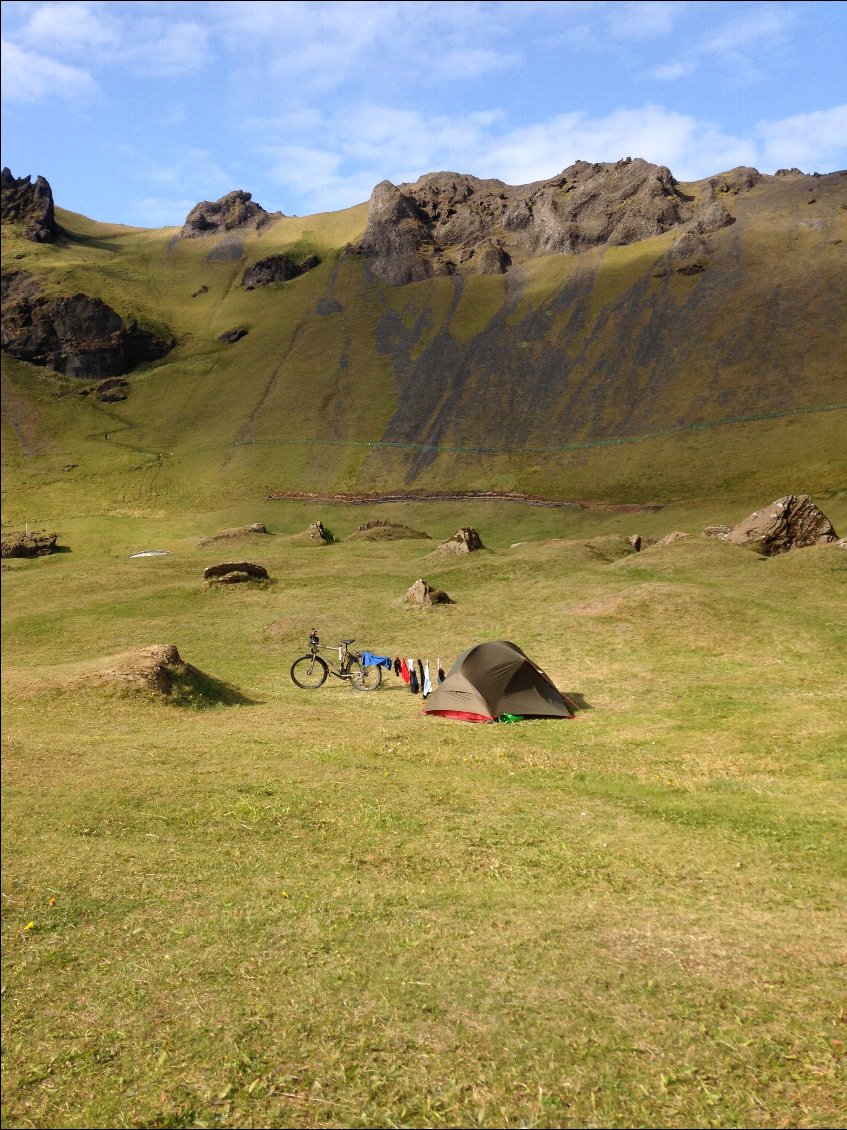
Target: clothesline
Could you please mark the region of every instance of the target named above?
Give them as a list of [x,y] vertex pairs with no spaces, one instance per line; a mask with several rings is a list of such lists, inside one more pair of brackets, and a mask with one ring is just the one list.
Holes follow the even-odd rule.
[[[393,659],[366,651],[361,654],[363,666],[379,666],[394,671],[395,676],[402,679],[412,694],[421,694],[426,699],[433,689],[433,675],[429,658],[423,659],[414,657]],[[440,656],[435,664],[435,680],[436,686],[444,681],[445,675]]]

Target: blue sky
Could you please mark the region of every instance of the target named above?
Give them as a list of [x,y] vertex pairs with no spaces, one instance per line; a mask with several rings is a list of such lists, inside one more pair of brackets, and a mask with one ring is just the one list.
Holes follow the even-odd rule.
[[242,187],[268,210],[300,215],[341,209],[365,201],[378,181],[407,182],[429,171],[450,170],[521,184],[552,176],[577,159],[608,162],[630,155],[667,165],[680,180],[698,179],[744,163],[769,173],[786,166],[821,172],[847,168],[847,3],[807,0],[596,2],[363,2],[276,2],[272,0],[161,2],[11,0],[2,4],[3,160],[15,176],[46,175],[59,205],[99,220],[149,227],[180,225],[192,205]]

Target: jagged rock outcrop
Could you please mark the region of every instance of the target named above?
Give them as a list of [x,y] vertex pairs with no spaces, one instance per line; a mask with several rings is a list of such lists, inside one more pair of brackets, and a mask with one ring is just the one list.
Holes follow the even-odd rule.
[[15,178],[7,166],[0,173],[0,211],[3,223],[25,224],[23,238],[36,243],[52,243],[60,233],[55,221],[53,196],[50,184],[43,176],[38,176],[33,183],[31,177]]
[[734,527],[726,537],[728,543],[750,548],[766,556],[776,555],[793,549],[825,544],[837,541],[838,537],[830,521],[816,505],[809,495],[788,495],[776,500],[768,507],[754,513]]
[[0,540],[0,557],[5,558],[30,558],[50,555],[55,552],[58,538],[58,534],[30,531],[5,533]]
[[600,245],[623,245],[642,240],[690,223],[693,235],[706,235],[732,222],[731,214],[715,197],[718,192],[740,191],[756,182],[757,170],[738,170],[713,179],[695,201],[681,193],[669,169],[638,159],[627,158],[611,164],[577,162],[552,179],[521,186],[449,172],[428,174],[413,184],[395,185],[385,180],[374,188],[369,205],[367,228],[361,242],[347,250],[368,258],[374,274],[397,285],[452,273],[463,267],[479,273],[504,273],[514,261],[540,254],[575,254]]
[[247,290],[251,290],[277,282],[290,280],[300,276],[315,268],[320,262],[319,257],[312,255],[307,257],[298,262],[284,254],[277,254],[265,258],[246,268],[242,277],[242,286]]
[[215,201],[201,201],[188,214],[178,236],[179,239],[219,235],[235,231],[258,230],[283,214],[279,212],[272,214],[252,200],[252,195],[244,190],[236,190]]
[[406,602],[422,606],[430,606],[442,604],[451,604],[455,602],[444,591],[432,588],[424,579],[418,579],[409,589],[404,598]]
[[126,322],[100,299],[82,294],[47,297],[36,280],[25,272],[9,272],[2,275],[2,318],[0,322],[0,343],[3,349],[16,358],[81,379],[99,379],[124,375],[140,363],[161,358],[174,346],[173,339],[162,337],[140,328],[134,320]]

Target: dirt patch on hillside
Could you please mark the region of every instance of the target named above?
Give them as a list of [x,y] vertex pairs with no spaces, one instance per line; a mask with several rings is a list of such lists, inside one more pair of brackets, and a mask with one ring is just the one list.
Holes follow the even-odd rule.
[[27,401],[15,387],[4,371],[0,373],[0,389],[2,393],[2,416],[12,429],[18,440],[25,456],[34,456],[52,449],[46,440],[42,412]]

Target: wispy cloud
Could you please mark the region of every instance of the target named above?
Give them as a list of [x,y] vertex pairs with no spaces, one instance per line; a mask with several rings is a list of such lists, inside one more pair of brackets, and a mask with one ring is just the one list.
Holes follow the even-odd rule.
[[36,50],[41,56],[68,65],[84,58],[89,69],[127,67],[140,72],[162,75],[177,75],[195,71],[207,61],[210,30],[204,23],[175,18],[170,4],[138,5],[139,13],[136,19],[128,20],[118,4],[68,2],[52,3],[17,5],[18,11],[27,17],[14,29],[14,41],[25,49]]
[[737,86],[748,86],[763,79],[768,74],[768,66],[772,56],[786,44],[789,32],[797,23],[797,14],[788,3],[777,5],[762,3],[729,18],[699,35],[690,34],[684,50],[666,61],[644,69],[645,77],[661,81],[673,81],[689,77],[699,70],[708,67],[711,71],[718,67],[725,78]]
[[91,74],[85,69],[65,64],[34,51],[26,50],[13,43],[2,40],[2,99],[12,102],[35,102],[52,98],[69,101],[83,101],[96,95],[98,86]]

